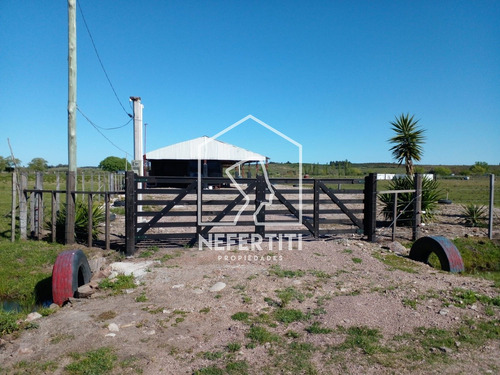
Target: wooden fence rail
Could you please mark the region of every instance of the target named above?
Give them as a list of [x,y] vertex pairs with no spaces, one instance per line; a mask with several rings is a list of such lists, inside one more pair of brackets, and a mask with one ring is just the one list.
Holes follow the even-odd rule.
[[[17,208],[17,200],[19,203],[19,235],[20,239],[25,240],[29,238],[40,240],[44,237],[45,230],[44,226],[50,223],[50,240],[55,243],[57,239],[57,231],[56,226],[57,218],[57,214],[60,208],[61,195],[66,195],[68,191],[57,189],[43,189],[43,181],[42,174],[37,174],[35,188],[31,189],[27,189],[28,181],[27,175],[23,173],[17,176],[14,172],[13,177],[12,223],[11,228],[11,240],[15,242],[16,234],[16,229],[15,220]],[[123,190],[105,191],[79,191],[75,190],[70,192],[74,203],[79,195],[82,197],[82,203],[86,198],[88,207],[88,227],[87,246],[93,247],[92,227],[93,219],[93,209],[96,197],[102,198],[105,212],[104,228],[105,248],[110,249],[110,236],[111,232],[110,227],[110,206],[111,198],[116,195],[125,194]],[[44,211],[48,208],[44,206],[44,198],[50,195],[50,211],[47,215]]]

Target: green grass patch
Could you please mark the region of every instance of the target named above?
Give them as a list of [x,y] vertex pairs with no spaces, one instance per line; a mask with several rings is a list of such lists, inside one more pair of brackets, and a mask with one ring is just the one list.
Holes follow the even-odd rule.
[[35,241],[20,241],[12,243],[7,241],[0,241],[0,300],[9,301],[13,301],[19,304],[25,312],[31,311],[36,304],[40,304],[46,300],[51,299],[51,277],[52,269],[58,254],[65,249],[61,245]]
[[237,312],[231,316],[231,319],[244,322],[247,323],[249,322],[249,318],[250,318],[252,314],[248,312]]
[[290,309],[280,308],[282,309],[277,309],[274,314],[274,316],[276,320],[282,323],[287,324],[297,321],[305,320],[308,318],[306,314],[299,310],[294,309]]
[[398,270],[410,273],[417,273],[416,265],[412,261],[400,256],[394,254],[390,254],[382,255],[378,253],[374,253],[373,256],[389,267],[387,268],[391,271]]
[[306,272],[302,270],[290,270],[282,269],[279,265],[275,265],[271,267],[270,266],[269,273],[270,275],[274,275],[281,278],[292,278],[305,276]]
[[[58,368],[58,364],[54,361],[38,362],[28,362],[23,360],[15,364],[13,367],[14,370],[21,370],[19,371],[15,371],[14,374],[34,375],[54,373]],[[0,368],[1,373],[2,368]]]
[[347,334],[345,341],[337,347],[339,350],[354,349],[361,349],[363,353],[371,355],[378,351],[381,347],[380,342],[382,335],[378,329],[372,329],[368,327],[364,326],[353,326],[346,329],[342,327],[339,327],[339,332]]
[[204,352],[203,354],[203,358],[214,361],[214,360],[221,359],[224,355],[225,354],[221,351],[217,351],[213,352]]
[[255,325],[255,326],[250,327],[250,328],[249,332],[245,336],[254,342],[255,342],[259,344],[264,344],[268,342],[274,342],[279,341],[279,336],[276,335],[270,332],[264,327]]
[[323,327],[321,327],[321,323],[317,322],[315,322],[310,326],[305,329],[308,333],[313,334],[327,334],[332,332],[333,330],[329,328]]
[[487,296],[477,293],[473,291],[459,288],[455,288],[449,298],[452,304],[458,307],[464,307],[469,306],[476,303],[476,302],[480,302],[485,305],[491,305],[495,306],[500,307],[500,296],[492,297]]
[[282,290],[277,290],[276,293],[281,302],[280,307],[284,307],[290,303],[291,301],[295,300],[299,302],[304,302],[305,298],[304,294],[298,291],[293,287],[287,287],[286,289]]
[[402,302],[403,306],[412,308],[412,309],[416,310],[417,306],[417,300],[409,298],[403,298]]
[[238,352],[241,348],[241,344],[237,342],[231,342],[226,345],[228,351],[231,352]]
[[104,347],[81,354],[75,353],[71,355],[75,361],[64,368],[69,374],[76,375],[101,375],[109,374],[113,369],[117,357],[111,348],[107,347]]
[[453,242],[459,251],[464,263],[465,273],[468,274],[478,276],[493,281],[496,287],[500,289],[500,244],[498,241],[494,241],[484,238],[472,238],[458,238],[453,240]]
[[234,375],[244,375],[248,374],[249,364],[245,361],[232,361],[228,363],[227,362],[225,369],[227,374]]
[[138,302],[146,302],[148,299],[145,292],[142,292],[140,295],[135,298],[135,301]]
[[10,312],[6,312],[2,310],[0,310],[0,337],[14,332],[20,329],[20,327],[17,321],[20,317],[20,314]]
[[131,289],[136,287],[134,275],[127,275],[119,274],[113,279],[106,278],[99,283],[99,288],[104,289],[111,290],[115,294],[121,293],[124,289]]

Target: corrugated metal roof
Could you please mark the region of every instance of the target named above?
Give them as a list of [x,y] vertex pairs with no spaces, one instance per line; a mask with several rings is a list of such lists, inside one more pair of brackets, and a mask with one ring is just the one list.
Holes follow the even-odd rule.
[[216,140],[206,136],[193,139],[168,146],[146,153],[146,159],[151,160],[196,160],[200,159],[211,160],[238,161],[246,160],[249,161],[266,161],[266,156],[247,150],[237,146]]

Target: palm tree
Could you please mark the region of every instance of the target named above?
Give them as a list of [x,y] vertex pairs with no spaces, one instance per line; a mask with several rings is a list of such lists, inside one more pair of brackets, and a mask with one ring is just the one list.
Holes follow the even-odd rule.
[[413,175],[414,166],[412,161],[420,161],[423,152],[422,145],[425,139],[424,135],[425,129],[419,129],[417,126],[419,120],[414,120],[414,116],[401,114],[399,118],[395,116],[396,122],[391,122],[392,128],[396,134],[395,136],[389,139],[389,142],[395,145],[390,149],[394,158],[398,161],[400,166],[405,161],[406,173],[408,175]]

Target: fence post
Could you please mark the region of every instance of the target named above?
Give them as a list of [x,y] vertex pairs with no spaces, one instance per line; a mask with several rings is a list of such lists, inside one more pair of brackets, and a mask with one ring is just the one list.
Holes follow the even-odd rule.
[[[56,193],[55,199],[56,199],[55,203],[56,211],[59,211],[60,207],[60,197],[59,193]],[[60,190],[60,176],[59,172],[57,172],[56,177],[56,190]]]
[[[35,236],[37,240],[40,240],[42,236],[44,212],[43,211],[43,192],[38,192],[34,194],[35,200],[35,221],[34,219],[35,226],[34,231],[35,229]],[[42,172],[37,172],[36,175],[35,189],[39,190],[43,190],[43,176]]]
[[135,197],[136,193],[135,188],[135,180],[133,171],[126,171],[125,190],[125,220],[126,229],[125,227],[126,235],[126,255],[129,256],[133,255],[135,251],[136,220],[136,216]]
[[422,211],[422,174],[416,173],[414,176],[414,181],[415,197],[414,201],[413,220],[413,230],[412,239],[413,241],[417,240],[420,236],[421,217]]
[[320,214],[320,190],[319,183],[317,179],[314,179],[313,192],[313,224],[314,232],[313,234],[315,238],[319,238]]
[[495,174],[491,174],[490,177],[490,189],[489,210],[489,218],[488,233],[488,237],[490,240],[493,239],[493,229],[494,209],[494,192]]
[[56,231],[57,211],[57,207],[56,209],[58,198],[58,193],[53,191],[51,195],[51,239],[53,243],[55,243],[57,239],[56,235]]
[[105,205],[105,248],[106,250],[110,250],[110,195],[107,191],[104,195]]
[[[89,249],[93,244],[93,238],[92,234],[93,230],[93,198],[92,193],[89,193],[88,196],[88,225],[87,229],[88,233],[88,238],[87,240]],[[83,193],[82,196],[84,196]]]
[[256,175],[256,190],[255,209],[261,208],[256,217],[256,221],[263,224],[259,225],[255,225],[255,232],[263,237],[265,236],[265,224],[264,226],[265,219],[265,205],[260,205],[265,201],[266,183],[263,175]]
[[74,244],[75,240],[75,196],[76,176],[74,171],[68,171],[66,178],[67,178],[66,185],[66,210],[65,233],[65,244]]
[[397,190],[394,194],[394,200],[393,213],[392,232],[392,239],[393,243],[395,241],[396,233],[397,220],[398,214],[397,210],[398,206],[397,207],[398,198],[398,194]]
[[375,173],[371,173],[365,177],[364,200],[364,216],[363,225],[364,233],[367,237],[368,241],[374,242],[378,239],[376,237],[377,195],[377,177]]
[[12,200],[11,221],[11,242],[15,242],[15,234],[16,220],[17,204],[17,200],[16,196],[17,192],[17,173],[15,170],[12,175]]
[[27,239],[27,194],[24,189],[27,189],[27,177],[26,173],[21,173],[20,178],[20,182],[19,205],[19,212],[20,218],[19,222],[20,230],[20,237],[23,241]]

